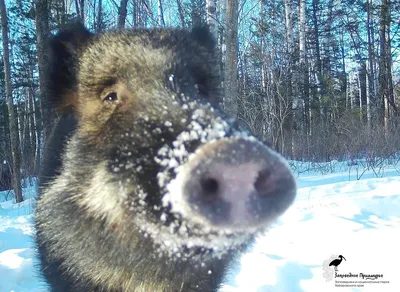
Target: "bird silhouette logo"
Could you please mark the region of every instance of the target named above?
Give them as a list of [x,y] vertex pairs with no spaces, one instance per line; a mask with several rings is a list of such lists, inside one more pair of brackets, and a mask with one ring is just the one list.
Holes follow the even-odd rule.
[[339,255],[338,258],[330,262],[329,266],[333,266],[336,272],[337,270],[337,268],[341,263],[344,258],[345,262],[347,260],[343,257],[345,256]]

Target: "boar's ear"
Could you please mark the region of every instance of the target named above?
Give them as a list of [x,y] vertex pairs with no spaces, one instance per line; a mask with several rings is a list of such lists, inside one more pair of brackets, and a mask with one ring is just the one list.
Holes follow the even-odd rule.
[[93,35],[79,22],[76,22],[61,30],[55,35],[50,38],[49,43],[49,55],[47,83],[47,90],[49,106],[56,109],[61,112],[73,108],[77,100],[77,73],[79,53],[85,46]]
[[192,30],[192,34],[195,40],[201,45],[205,47],[210,50],[214,50],[216,43],[216,41],[213,36],[212,36],[208,25],[203,25],[205,26],[195,27]]

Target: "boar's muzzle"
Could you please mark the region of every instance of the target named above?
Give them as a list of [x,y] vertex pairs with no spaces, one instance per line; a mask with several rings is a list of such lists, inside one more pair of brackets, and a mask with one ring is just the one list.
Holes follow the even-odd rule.
[[294,178],[285,160],[278,154],[252,137],[245,138],[239,137],[226,137],[219,140],[210,142],[200,147],[191,157],[181,170],[173,184],[170,196],[175,203],[179,200],[180,211],[184,216],[201,224],[206,224],[218,229],[237,230],[253,229],[264,225],[276,218],[288,208],[294,199],[296,191],[296,186]]

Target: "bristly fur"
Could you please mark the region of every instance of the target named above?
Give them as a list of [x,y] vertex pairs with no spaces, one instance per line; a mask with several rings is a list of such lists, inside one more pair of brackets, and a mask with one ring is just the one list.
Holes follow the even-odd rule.
[[[258,230],[221,231],[210,224],[192,220],[190,214],[180,215],[171,204],[163,200],[168,191],[168,183],[174,179],[180,165],[185,164],[198,147],[213,140],[242,133],[228,122],[217,108],[220,99],[219,80],[213,40],[206,29],[196,29],[191,32],[175,29],[157,29],[117,30],[95,35],[89,33],[82,25],[76,24],[51,37],[50,44],[49,103],[61,114],[46,145],[35,219],[37,233],[36,238],[42,271],[52,291],[133,291],[138,292],[217,291],[228,266],[252,241]],[[271,214],[280,214],[288,202],[278,202],[271,206]]]
[[[170,30],[166,29],[113,31],[100,35],[91,35],[82,25],[76,24],[53,36],[49,44],[51,48],[49,85],[50,104],[60,112],[61,116],[46,146],[36,217],[37,240],[43,273],[53,291],[213,291],[219,287],[227,265],[238,251],[228,250],[217,258],[213,258],[212,251],[196,247],[181,252],[181,258],[173,257],[155,244],[153,239],[135,223],[129,210],[139,208],[135,197],[140,189],[152,192],[146,199],[148,221],[155,223],[159,211],[152,210],[151,206],[161,205],[160,190],[150,190],[158,169],[154,169],[154,161],[142,164],[143,171],[128,171],[117,173],[111,170],[118,159],[126,165],[130,159],[122,153],[121,144],[125,144],[136,158],[140,155],[142,159],[153,156],[160,145],[166,143],[176,134],[167,132],[152,138],[145,134],[166,120],[171,121],[176,127],[177,134],[185,125],[182,121],[187,115],[182,108],[182,102],[177,103],[171,97],[183,93],[213,103],[219,97],[218,78],[214,70],[215,60],[212,52],[213,42],[206,30],[202,29],[190,33],[183,30]],[[106,107],[101,102],[102,91],[122,85],[123,105]],[[171,90],[166,84],[172,73],[178,87]],[[151,121],[146,125],[138,125],[145,120]],[[201,92],[194,87],[199,83]]]

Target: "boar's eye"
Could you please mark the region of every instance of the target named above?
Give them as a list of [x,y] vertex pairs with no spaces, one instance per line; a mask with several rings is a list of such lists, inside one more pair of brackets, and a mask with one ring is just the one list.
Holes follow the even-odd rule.
[[118,98],[118,97],[116,92],[111,92],[107,94],[103,100],[105,102],[109,102],[107,103],[113,102],[119,99]]

